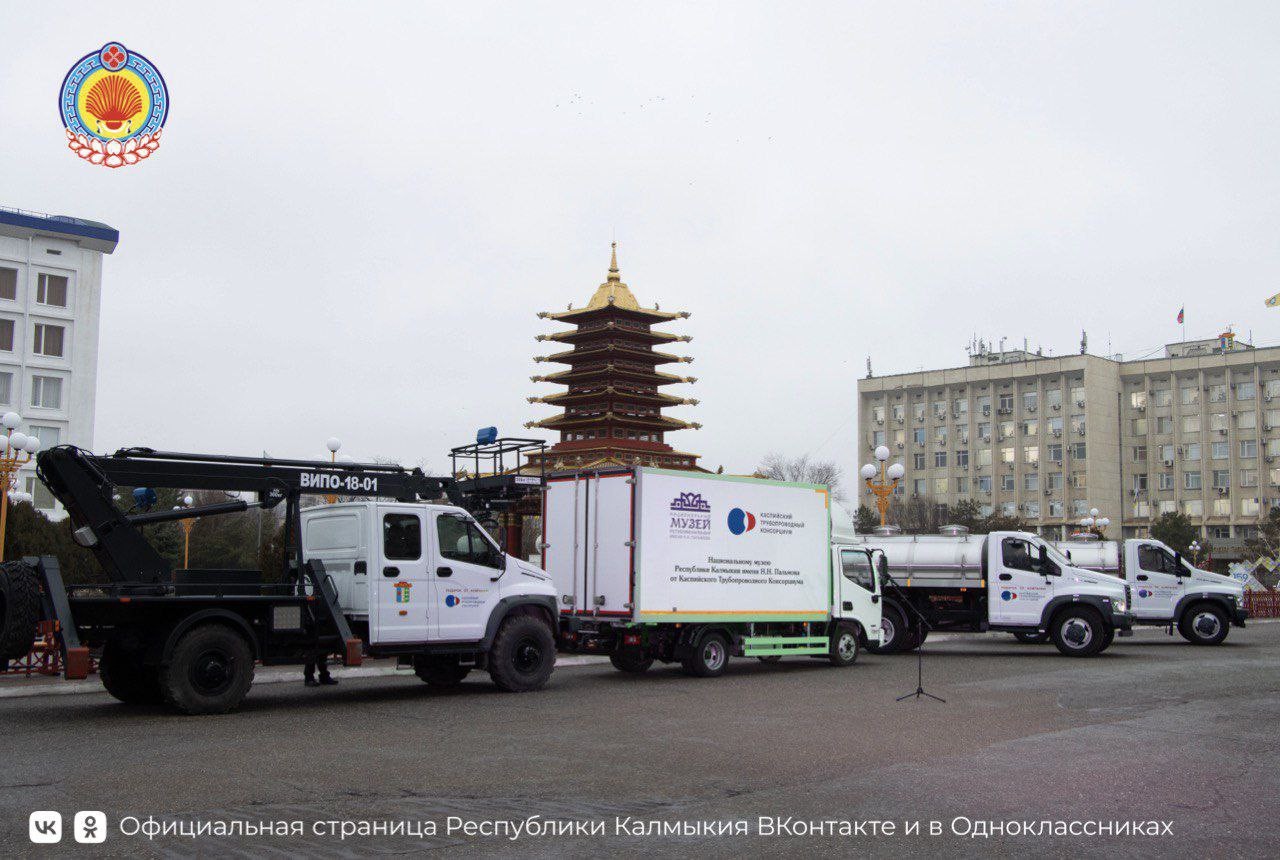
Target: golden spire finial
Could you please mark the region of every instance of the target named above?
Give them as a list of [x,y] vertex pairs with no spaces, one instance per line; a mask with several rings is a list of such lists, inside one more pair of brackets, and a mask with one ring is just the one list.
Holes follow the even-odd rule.
[[612,281],[616,282],[620,280],[620,275],[617,261],[616,248],[617,243],[614,240],[611,244],[612,253],[611,254],[611,261],[608,276],[608,281]]

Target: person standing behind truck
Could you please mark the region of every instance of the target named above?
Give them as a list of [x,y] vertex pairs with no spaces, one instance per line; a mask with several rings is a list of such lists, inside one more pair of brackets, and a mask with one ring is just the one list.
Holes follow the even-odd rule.
[[[329,671],[327,657],[326,655],[321,655],[314,660],[306,662],[304,669],[304,683],[305,687],[333,686],[338,684],[337,679],[333,678]],[[319,681],[314,677],[318,668],[319,674]]]

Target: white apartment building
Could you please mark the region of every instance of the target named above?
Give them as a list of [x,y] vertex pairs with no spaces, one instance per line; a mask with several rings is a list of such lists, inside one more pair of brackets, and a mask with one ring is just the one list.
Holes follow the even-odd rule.
[[1161,357],[1127,361],[1084,354],[1050,357],[1021,350],[975,352],[968,366],[862,379],[859,383],[859,453],[863,460],[881,443],[907,468],[898,492],[950,506],[964,499],[975,499],[984,511],[1019,516],[1048,536],[1063,536],[1093,507],[1112,520],[1108,537],[1145,535],[1154,519],[1172,510],[1184,512],[1214,546],[1216,559],[1233,557],[1273,506],[1280,506],[1280,347],[1258,349],[1239,341],[1222,338],[1167,345]]
[[[93,445],[103,256],[113,252],[119,241],[118,231],[106,225],[82,219],[0,208],[0,412],[17,412],[23,419],[18,430],[40,438],[43,448],[66,442],[92,449]],[[32,493],[37,507],[55,516],[61,513],[50,493],[35,477],[34,462],[18,472],[17,489]]]

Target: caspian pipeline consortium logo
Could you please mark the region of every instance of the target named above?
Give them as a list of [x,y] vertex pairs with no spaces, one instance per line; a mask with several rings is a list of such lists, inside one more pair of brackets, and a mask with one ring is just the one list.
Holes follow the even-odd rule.
[[59,98],[59,108],[69,148],[88,163],[114,168],[136,164],[157,151],[169,107],[168,91],[161,73],[147,58],[117,42],[109,42],[100,49],[84,56],[71,67],[63,81]]
[[1016,592],[1006,590],[1001,592],[1001,599],[1005,601],[1016,600],[1017,596]]
[[739,535],[752,530],[756,527],[757,519],[755,515],[740,508],[735,507],[729,513],[727,521],[728,527],[731,533],[735,535]]

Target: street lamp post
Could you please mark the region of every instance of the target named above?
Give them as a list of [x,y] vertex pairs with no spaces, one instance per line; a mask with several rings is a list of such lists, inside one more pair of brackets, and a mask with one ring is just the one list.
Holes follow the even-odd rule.
[[4,429],[4,435],[0,435],[0,448],[3,452],[0,456],[0,562],[4,557],[4,543],[7,524],[7,514],[11,492],[15,500],[26,501],[26,494],[17,492],[15,484],[18,470],[31,461],[40,448],[40,439],[16,431],[22,420],[16,412],[6,412],[0,419]]
[[1110,519],[1099,515],[1099,509],[1095,508],[1091,508],[1088,515],[1080,520],[1080,525],[1085,528],[1096,532],[1099,538],[1105,538],[1104,530],[1110,525]]
[[[326,447],[331,453],[331,462],[337,463],[337,453],[340,449],[342,445],[341,441],[336,437],[330,437],[326,443]],[[335,504],[338,500],[337,494],[330,494],[325,496],[327,504]]]
[[[887,526],[887,514],[891,496],[906,471],[902,463],[887,464],[890,454],[889,447],[882,445],[876,448],[874,453],[879,466],[869,463],[861,468],[860,473],[869,488],[876,497],[882,527]],[[880,481],[875,480],[878,472]]]
[[[184,553],[183,570],[189,569],[189,557],[190,535],[194,523],[197,518],[189,517],[178,521],[184,533]],[[175,509],[182,507],[191,507],[195,501],[191,495],[186,495],[182,500],[182,506],[175,506]]]
[[1198,567],[1198,558],[1199,554],[1203,549],[1202,545],[1197,540],[1193,540],[1188,546],[1188,549],[1191,553],[1193,557],[1193,567]]

